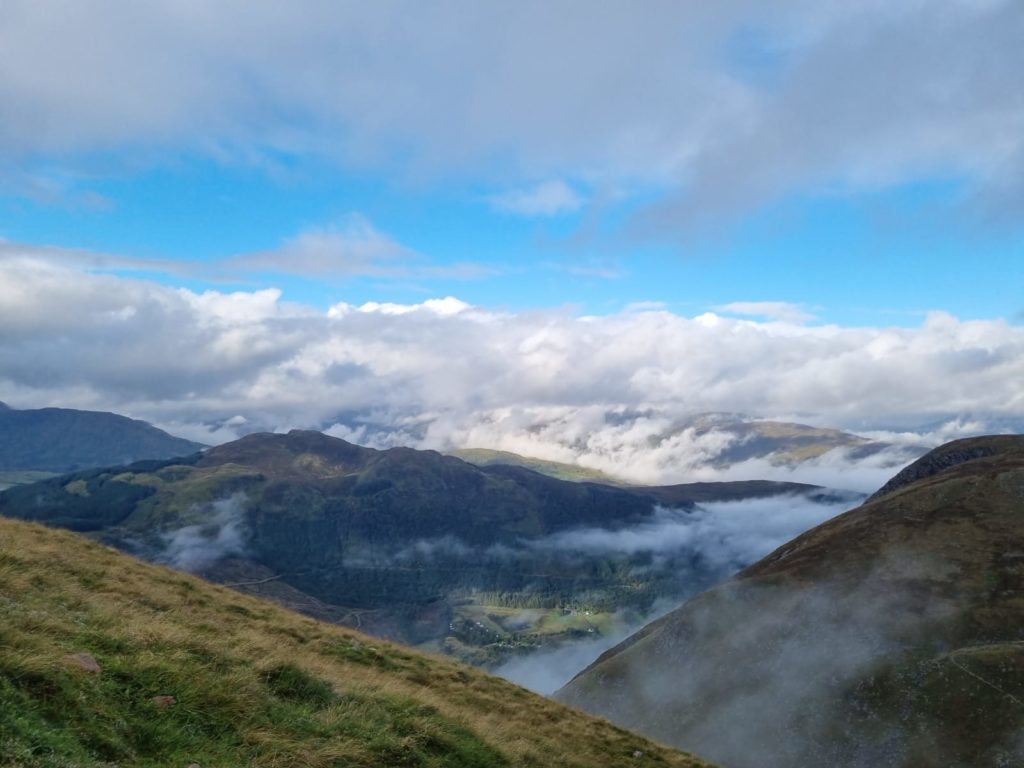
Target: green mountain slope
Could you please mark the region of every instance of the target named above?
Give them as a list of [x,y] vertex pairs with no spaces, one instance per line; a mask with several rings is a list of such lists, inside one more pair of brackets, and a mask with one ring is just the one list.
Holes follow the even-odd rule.
[[719,587],[709,590],[612,649],[558,693],[560,699],[671,743],[682,744],[733,768],[806,765],[978,767],[1024,765],[1024,436],[1003,436],[956,441],[925,456],[869,502],[802,535]]
[[523,467],[558,479],[582,482],[586,481],[607,484],[624,484],[620,481],[598,470],[591,469],[574,464],[546,460],[505,451],[477,448],[452,450],[447,454],[477,466],[506,465]]
[[71,534],[0,518],[0,764],[14,768],[108,768],[116,765],[229,767],[446,766],[490,768],[504,766],[672,766],[698,768],[706,764],[469,668],[297,615],[166,568],[146,564]]
[[277,600],[321,618],[348,623],[404,642],[429,645],[486,665],[542,645],[605,634],[625,610],[641,617],[660,598],[681,599],[722,576],[722,566],[683,546],[654,557],[647,551],[593,552],[566,546],[565,535],[583,528],[611,534],[658,520],[657,504],[688,515],[698,500],[820,492],[815,487],[781,483],[713,484],[643,489],[561,481],[516,466],[479,467],[431,451],[367,449],[319,433],[297,431],[287,434],[255,434],[183,460],[141,463],[127,468],[92,470],[6,490],[0,496],[0,514],[71,528],[149,559],[169,563]]
[[83,468],[121,465],[144,459],[162,459],[192,454],[206,446],[175,437],[147,423],[111,413],[55,408],[16,410],[5,406],[0,409],[0,470],[26,470],[65,472]]

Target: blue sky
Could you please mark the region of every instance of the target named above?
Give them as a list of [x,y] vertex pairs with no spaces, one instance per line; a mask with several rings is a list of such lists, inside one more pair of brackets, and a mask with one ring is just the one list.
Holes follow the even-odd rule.
[[693,414],[726,411],[878,433],[897,441],[933,441],[1024,421],[1024,45],[1024,5],[1017,0],[825,0],[621,3],[545,2],[266,0],[161,0],[128,6],[118,0],[15,0],[4,5],[0,37],[0,399],[16,407],[56,405],[119,411],[205,442],[228,440],[253,429],[322,428],[367,444],[503,448],[663,482],[689,477],[726,443],[687,431]]
[[[45,3],[20,5],[7,29],[7,111],[25,117],[0,134],[0,236],[14,244],[57,246],[131,259],[166,260],[194,267],[142,273],[161,283],[224,290],[279,286],[286,299],[324,308],[336,302],[413,301],[450,294],[474,304],[514,310],[567,306],[581,313],[609,313],[640,302],[658,302],[686,314],[737,302],[787,302],[821,323],[913,325],[934,308],[965,318],[1019,318],[1024,305],[1024,231],[1020,219],[1021,101],[1012,70],[1021,61],[1006,31],[1021,26],[1019,6],[1011,2],[965,3],[945,18],[915,3],[847,10],[840,3],[794,4],[783,14],[768,16],[753,3],[728,3],[714,13],[659,3],[586,19],[579,4],[525,6],[518,14],[455,3],[432,15],[403,5],[269,4],[226,41],[234,3],[213,4],[206,13],[171,4],[129,17],[107,2],[92,2],[46,19]],[[290,270],[280,249],[309,232],[337,235],[315,271]],[[357,264],[345,249],[353,227],[394,248],[382,264]],[[255,253],[269,254],[259,269],[223,270],[225,261]],[[445,17],[459,18],[466,36],[451,49]],[[561,30],[574,22],[595,39],[588,45]],[[42,42],[44,56],[14,61],[20,50]],[[307,80],[309,93],[291,93],[292,84]]]
[[[500,192],[477,185],[448,183],[441,179],[410,185],[384,171],[353,171],[341,166],[297,162],[291,178],[282,179],[264,169],[220,164],[204,158],[184,160],[88,181],[89,202],[53,203],[7,193],[0,208],[0,231],[5,239],[128,257],[214,265],[242,254],[273,251],[301,232],[342,227],[355,216],[415,254],[409,276],[364,275],[340,270],[310,277],[283,274],[269,265],[253,274],[184,276],[147,271],[155,281],[241,291],[265,284],[283,288],[285,298],[324,308],[339,301],[421,301],[432,296],[454,295],[474,304],[515,309],[569,305],[584,313],[607,313],[640,302],[660,302],[677,311],[693,314],[736,301],[798,304],[821,322],[916,325],[927,310],[943,309],[963,318],[1018,318],[1024,306],[1024,238],[1018,228],[1002,225],[989,230],[957,208],[963,185],[918,178],[878,192],[845,195],[797,193],[702,226],[700,231],[644,236],[629,230],[639,203],[630,198],[598,211],[569,210],[542,216],[509,212],[493,202]],[[416,267],[452,267],[474,265],[463,274],[417,273]],[[657,201],[658,191],[643,190],[639,194]]]

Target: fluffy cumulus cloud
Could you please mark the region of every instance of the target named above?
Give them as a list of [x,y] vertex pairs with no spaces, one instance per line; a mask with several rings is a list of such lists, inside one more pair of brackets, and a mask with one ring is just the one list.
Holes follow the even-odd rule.
[[943,313],[930,314],[918,327],[840,327],[783,320],[734,319],[710,313],[689,317],[653,307],[604,316],[577,316],[567,311],[495,312],[446,297],[417,304],[337,304],[327,312],[283,301],[275,288],[235,293],[193,291],[109,274],[98,274],[64,263],[9,253],[0,258],[0,388],[4,401],[19,408],[48,405],[109,409],[144,418],[196,439],[223,440],[258,428],[323,427],[337,435],[372,445],[408,444],[441,449],[469,446],[498,448],[549,459],[578,462],[644,482],[770,476],[805,480],[810,467],[831,484],[868,490],[891,471],[883,456],[875,456],[877,477],[843,483],[841,453],[833,452],[804,465],[803,477],[755,459],[715,469],[715,460],[745,438],[726,431],[701,429],[688,419],[695,413],[729,411],[879,432],[874,436],[898,444],[922,442],[921,429],[933,430],[935,440],[1017,424],[1024,415],[1024,329],[1002,321],[962,321]]
[[[15,0],[5,3],[0,26],[0,161],[26,171],[39,153],[58,152],[67,160],[116,147],[134,163],[166,148],[226,159],[264,162],[276,152],[311,153],[362,166],[396,165],[402,172],[466,174],[491,188],[523,189],[507,198],[511,208],[546,214],[579,204],[572,190],[556,181],[526,190],[529,180],[569,178],[603,190],[644,180],[669,192],[646,218],[647,226],[685,226],[704,215],[748,206],[797,189],[877,188],[927,176],[966,179],[969,195],[1019,206],[1024,150],[1024,97],[1017,74],[1024,69],[1024,7],[1016,0],[866,0],[794,0],[781,7],[751,0],[711,3],[648,2],[640,14],[632,4],[611,4],[598,13],[586,2],[500,4],[453,0],[427,6],[400,2],[340,3],[323,0],[200,3],[165,0],[128,6],[111,0]],[[32,195],[45,181],[26,173],[24,185]]]

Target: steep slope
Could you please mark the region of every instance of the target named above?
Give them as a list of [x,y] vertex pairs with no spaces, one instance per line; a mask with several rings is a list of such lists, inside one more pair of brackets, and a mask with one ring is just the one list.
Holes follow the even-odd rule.
[[17,410],[4,406],[0,411],[0,470],[26,470],[66,472],[84,468],[121,465],[144,459],[163,459],[191,454],[205,447],[201,444],[175,437],[147,423],[111,413],[57,408]]
[[68,533],[10,520],[0,520],[0,764],[6,766],[99,768],[112,765],[225,767],[444,766],[491,768],[495,766],[672,766],[698,768],[704,763],[450,661],[421,654],[306,618],[168,569],[146,564]]
[[1004,766],[1024,764],[1024,436],[958,440],[931,453],[873,500],[803,534],[721,586],[709,590],[612,649],[558,693],[560,699],[671,743],[683,744],[731,768],[807,765],[852,766]]
[[676,548],[582,548],[574,545],[574,531],[591,531],[613,540],[625,531],[667,523],[681,528],[705,520],[696,502],[787,494],[781,498],[815,496],[822,489],[783,483],[713,484],[644,489],[559,481],[518,466],[477,467],[439,453],[399,448],[379,452],[314,432],[295,431],[288,434],[255,434],[183,460],[141,463],[125,468],[87,471],[0,493],[0,514],[72,528],[148,559],[169,563],[266,596],[325,619],[340,620],[404,642],[428,644],[485,665],[545,645],[603,634],[628,611],[640,619],[659,598],[679,601],[740,566],[711,559],[684,539]]

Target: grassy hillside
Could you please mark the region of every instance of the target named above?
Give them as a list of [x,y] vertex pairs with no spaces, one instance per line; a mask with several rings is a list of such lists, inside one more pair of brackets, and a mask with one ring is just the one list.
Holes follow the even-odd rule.
[[357,766],[567,766],[674,766],[696,768],[706,764],[451,661],[427,656],[299,615],[161,567],[145,564],[69,533],[0,518],[0,764],[13,767],[188,766]]
[[111,413],[58,408],[17,410],[0,406],[0,470],[29,470],[55,472],[67,472],[82,468],[121,465],[144,459],[162,459],[191,454],[203,448],[201,444],[173,436],[147,423]]
[[698,596],[605,654],[560,692],[562,699],[669,742],[683,744],[733,768],[785,768],[796,765],[974,768],[1024,765],[1024,436],[1002,436],[956,441],[925,456],[867,503],[803,534],[727,582]]

